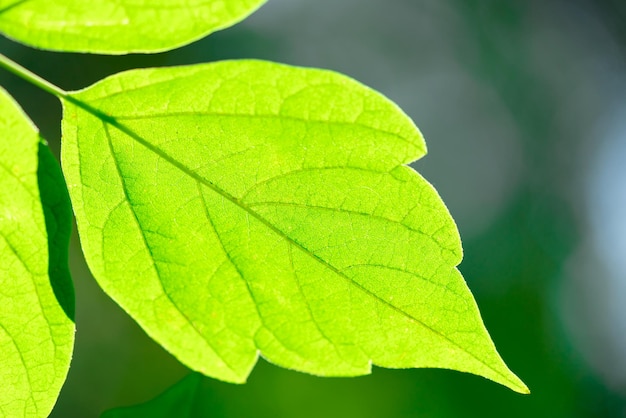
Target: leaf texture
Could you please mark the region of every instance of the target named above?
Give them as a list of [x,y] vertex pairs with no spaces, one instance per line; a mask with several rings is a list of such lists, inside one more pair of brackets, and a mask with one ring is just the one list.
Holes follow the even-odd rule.
[[47,147],[43,145],[35,128],[7,93],[0,89],[0,385],[0,417],[47,417],[55,403],[68,370],[74,341],[73,302],[73,289],[67,266],[67,254],[71,224],[69,200],[59,166]]
[[173,49],[195,41],[211,33],[238,23],[259,7],[266,0],[50,0],[0,0],[0,33],[31,46],[49,50],[114,54],[157,52]]
[[229,61],[204,65],[131,71],[115,75],[69,97],[64,104],[62,160],[86,258],[101,287],[143,327],[147,333],[188,366],[207,375],[233,382],[244,382],[260,354],[277,365],[323,376],[349,376],[369,373],[373,364],[391,368],[441,367],[479,374],[524,393],[527,389],[501,360],[483,325],[475,302],[456,266],[463,258],[457,228],[434,188],[406,164],[425,154],[424,140],[410,119],[394,103],[351,79],[329,71],[299,68],[259,61]]

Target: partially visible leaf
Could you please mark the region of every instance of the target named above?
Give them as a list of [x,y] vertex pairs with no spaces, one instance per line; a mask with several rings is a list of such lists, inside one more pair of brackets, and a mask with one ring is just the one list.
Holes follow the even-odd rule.
[[201,374],[192,373],[166,390],[155,398],[142,404],[128,407],[117,408],[112,410],[107,411],[101,415],[101,418],[169,418],[173,417],[180,418],[195,418],[201,416],[204,418],[210,418],[203,415],[199,415],[194,412],[194,402],[199,391],[202,378]]
[[101,287],[155,339],[190,368],[227,381],[243,383],[260,354],[275,364],[319,375],[357,375],[370,373],[372,363],[387,367],[444,367],[479,374],[524,393],[528,389],[502,362],[482,323],[475,301],[456,267],[463,255],[455,224],[434,188],[406,164],[426,153],[422,136],[409,118],[383,96],[342,75],[323,70],[305,69],[258,61],[235,61],[185,67],[138,70],[115,75],[71,96],[64,104],[62,161],[86,258]]
[[29,45],[50,50],[115,54],[122,54],[134,52],[156,52],[168,50],[190,43],[218,30],[228,27],[242,20],[263,4],[265,0],[59,0],[0,0],[0,33]]
[[42,144],[37,131],[18,106],[5,91],[0,89],[0,386],[0,417],[46,417],[52,409],[68,371],[74,340],[73,312],[74,308],[73,289],[67,265],[67,255],[71,223],[71,214],[67,192],[58,164],[46,146]]

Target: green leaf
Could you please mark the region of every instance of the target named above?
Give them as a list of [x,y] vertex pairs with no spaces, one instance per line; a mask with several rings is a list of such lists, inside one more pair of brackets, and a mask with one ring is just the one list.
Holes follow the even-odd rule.
[[173,49],[195,41],[211,33],[238,23],[263,4],[264,0],[62,0],[0,0],[0,33],[31,46],[50,50],[115,54],[155,52]]
[[101,415],[101,418],[169,418],[173,417],[182,418],[192,418],[200,416],[208,418],[206,415],[197,413],[194,409],[194,403],[201,387],[202,376],[196,373],[192,373],[166,390],[155,398],[142,404],[128,407],[117,408],[112,410],[107,411]]
[[71,213],[67,193],[59,166],[47,147],[43,145],[37,131],[18,106],[4,90],[0,89],[0,380],[0,417],[47,417],[55,403],[69,367],[74,339],[73,313],[74,309],[73,289],[67,265],[67,255],[71,223]]
[[323,70],[305,69],[258,61],[235,61],[185,67],[137,70],[115,75],[71,96],[64,104],[62,159],[86,258],[101,287],[157,341],[186,365],[209,376],[233,382],[244,382],[260,354],[277,365],[324,376],[369,374],[372,364],[393,368],[442,367],[479,374],[525,393],[526,387],[502,362],[482,323],[477,306],[456,267],[463,256],[456,226],[434,188],[406,164],[426,153],[422,135],[398,107],[379,94],[342,75]]

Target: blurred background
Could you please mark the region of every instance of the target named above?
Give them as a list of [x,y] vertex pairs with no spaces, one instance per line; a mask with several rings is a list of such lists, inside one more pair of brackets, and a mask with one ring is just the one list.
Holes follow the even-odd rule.
[[[65,89],[80,89],[107,75],[129,68],[185,64],[235,58],[257,58],[338,70],[378,90],[397,102],[415,121],[427,139],[429,155],[413,164],[439,191],[457,221],[464,242],[465,258],[460,268],[476,298],[486,324],[503,358],[533,391],[529,396],[519,395],[482,378],[444,370],[375,370],[369,377],[325,379],[283,370],[261,360],[245,386],[231,385],[207,378],[202,381],[207,417],[569,417],[626,417],[626,3],[622,0],[272,0],[244,22],[184,48],[164,54],[115,57],[36,51],[0,38],[0,51]],[[52,417],[97,417],[105,409],[147,401],[190,372],[151,340],[98,287],[84,264],[76,234],[72,241],[71,266],[77,297],[77,336],[74,361]],[[20,102],[58,155],[61,111],[57,100],[1,71],[0,81]]]

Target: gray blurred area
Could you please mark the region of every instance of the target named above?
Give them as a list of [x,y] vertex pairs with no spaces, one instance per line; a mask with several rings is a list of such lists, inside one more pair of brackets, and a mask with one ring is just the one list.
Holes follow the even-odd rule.
[[[81,89],[107,75],[129,68],[186,64],[236,58],[255,58],[337,70],[369,85],[396,101],[415,121],[426,138],[430,154],[413,164],[439,191],[457,222],[464,242],[465,258],[460,267],[478,302],[486,324],[504,360],[531,388],[532,395],[522,396],[481,378],[443,370],[375,370],[369,377],[322,379],[282,369],[261,360],[245,386],[231,385],[207,378],[203,380],[204,417],[483,417],[626,417],[626,84],[626,3],[622,0],[316,0],[271,0],[245,22],[170,53],[115,57],[35,51],[0,38],[0,51],[65,89]],[[97,417],[105,409],[144,402],[190,372],[159,347],[100,290],[85,265],[76,235],[72,243],[71,266],[77,297],[77,340],[72,368],[52,417]],[[58,101],[2,71],[0,81],[20,102],[58,155],[61,111]]]

